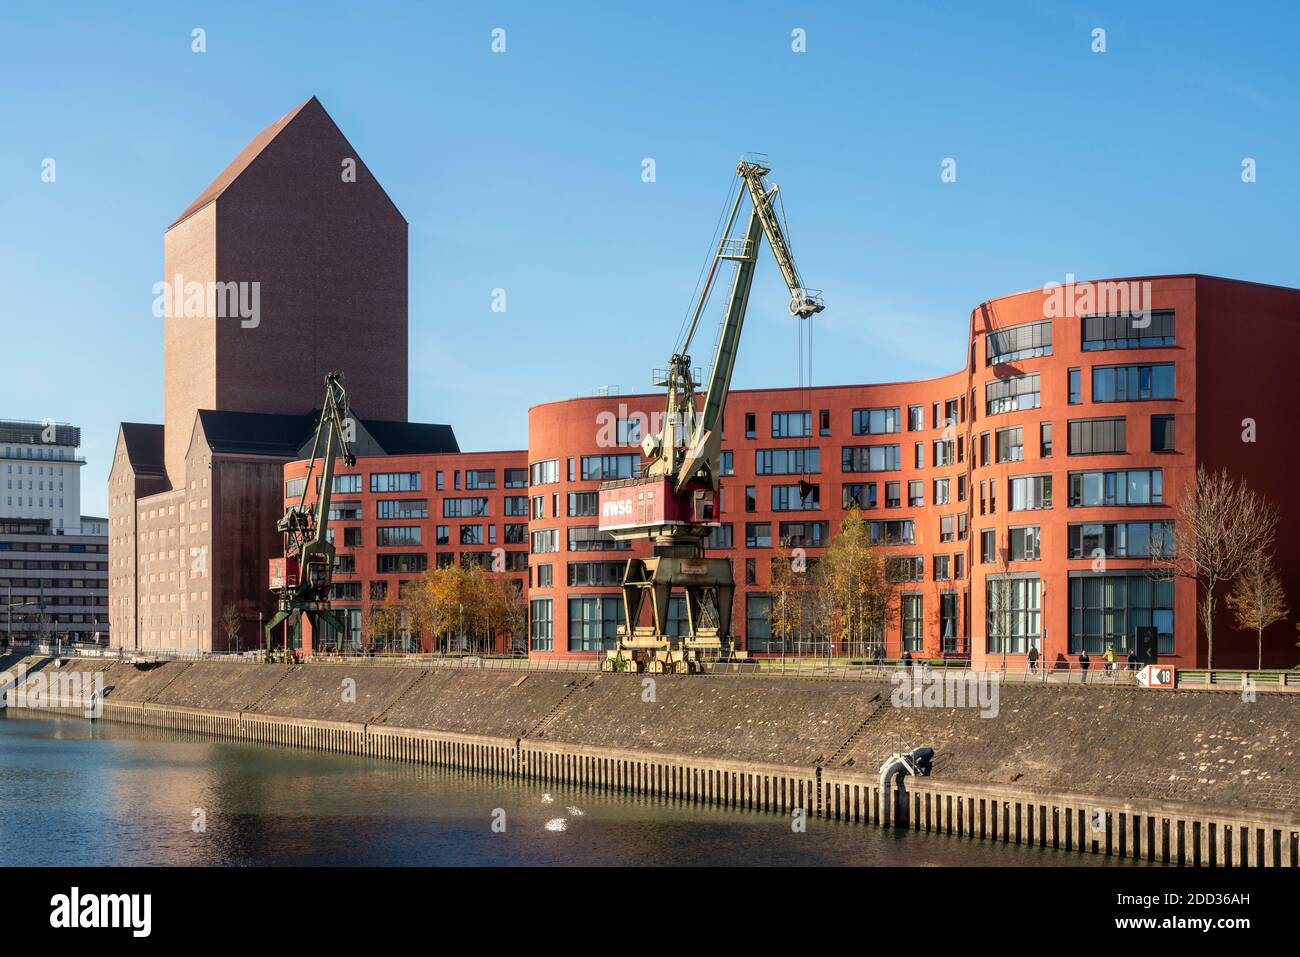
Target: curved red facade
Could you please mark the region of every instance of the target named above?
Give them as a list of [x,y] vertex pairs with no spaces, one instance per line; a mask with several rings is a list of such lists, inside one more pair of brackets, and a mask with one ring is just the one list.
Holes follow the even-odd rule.
[[[900,616],[884,635],[886,654],[968,655],[976,665],[1022,667],[1031,646],[1048,662],[1075,660],[1081,647],[1097,658],[1111,644],[1122,658],[1143,627],[1155,628],[1162,660],[1184,668],[1205,663],[1192,582],[1155,582],[1142,549],[1161,536],[1198,464],[1242,475],[1282,509],[1277,558],[1293,605],[1300,605],[1299,527],[1288,489],[1300,460],[1284,389],[1300,352],[1300,291],[1193,275],[1070,284],[989,300],[972,311],[962,369],[946,376],[913,382],[731,392],[726,407],[723,446],[732,470],[724,479],[716,552],[732,557],[737,590],[732,626],[742,645],[761,653],[782,650],[765,628],[764,604],[774,543],[786,538],[816,557],[852,498],[909,579],[900,585]],[[639,465],[638,439],[663,411],[662,395],[573,398],[530,408],[528,453],[501,453],[500,467],[528,467],[530,654],[542,657],[586,656],[611,645],[621,614],[617,576],[626,557],[649,549],[645,540],[619,547],[596,532],[595,491],[603,479],[623,477]],[[1217,624],[1217,665],[1254,664],[1254,637],[1235,630],[1225,616]],[[1293,635],[1281,624],[1266,636],[1265,663],[1294,664]],[[795,487],[802,477],[818,486],[817,500],[801,499]]]

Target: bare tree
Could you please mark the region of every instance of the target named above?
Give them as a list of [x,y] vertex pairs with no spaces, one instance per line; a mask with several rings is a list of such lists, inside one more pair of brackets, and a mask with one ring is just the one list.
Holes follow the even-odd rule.
[[244,615],[244,610],[239,603],[230,603],[224,607],[219,620],[219,625],[226,639],[226,650],[238,650],[238,641]]
[[1194,483],[1183,486],[1174,515],[1175,521],[1171,550],[1166,543],[1152,543],[1151,554],[1154,575],[1163,578],[1180,577],[1195,581],[1200,592],[1199,609],[1207,640],[1207,666],[1213,670],[1215,663],[1214,619],[1220,590],[1245,572],[1255,555],[1271,553],[1278,519],[1277,510],[1267,499],[1250,489],[1244,479],[1234,481],[1224,469],[1211,473],[1199,465]]
[[1267,553],[1261,550],[1255,553],[1227,596],[1226,603],[1232,609],[1237,624],[1242,630],[1255,631],[1257,635],[1257,668],[1262,670],[1262,634],[1264,629],[1277,622],[1285,619],[1289,612],[1284,588],[1272,560]]

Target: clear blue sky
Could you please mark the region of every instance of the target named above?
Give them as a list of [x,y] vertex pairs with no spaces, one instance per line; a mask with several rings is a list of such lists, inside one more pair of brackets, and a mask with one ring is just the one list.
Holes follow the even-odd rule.
[[[112,445],[119,420],[162,421],[162,323],[151,315],[152,285],[162,277],[162,231],[256,132],[314,93],[320,98],[410,222],[411,418],[453,423],[466,450],[525,446],[527,406],[612,385],[641,392],[672,347],[740,152],[766,151],[785,194],[795,252],[809,285],[823,287],[828,308],[815,327],[816,384],[894,380],[946,373],[960,366],[970,309],[982,300],[1056,280],[1195,271],[1300,287],[1295,241],[1300,214],[1300,96],[1294,44],[1300,21],[1293,4],[1158,3],[547,3],[7,3],[0,15],[0,287],[5,295],[0,358],[0,416],[69,421],[83,426],[84,511],[103,515]],[[765,252],[735,379],[737,387],[795,385],[798,376],[783,284]],[[1257,159],[1258,182],[1241,182],[1242,158]],[[490,52],[492,28],[506,29],[507,53]],[[208,52],[191,53],[192,28],[206,29]],[[494,287],[507,289],[507,313],[490,311]],[[957,160],[957,182],[940,182],[943,158]],[[57,183],[41,183],[44,158],[57,160]],[[806,29],[807,53],[791,52],[793,28]],[[1107,53],[1091,52],[1093,28],[1106,29]],[[641,182],[642,158],[656,160],[657,182]]]

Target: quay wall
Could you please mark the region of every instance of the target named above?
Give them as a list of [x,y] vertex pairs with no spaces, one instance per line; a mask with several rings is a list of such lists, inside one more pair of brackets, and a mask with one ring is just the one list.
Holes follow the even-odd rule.
[[[245,740],[373,756],[735,806],[940,831],[957,835],[1188,864],[1300,865],[1300,702],[1295,695],[1259,693],[1252,702],[1235,694],[1108,687],[1001,685],[995,715],[981,717],[977,708],[899,707],[886,680],[601,674],[365,664],[295,665],[172,661],[144,666],[107,659],[72,659],[59,672],[103,674],[102,718]],[[902,791],[881,792],[878,769],[890,754],[920,746],[936,749],[933,776],[904,779]],[[46,702],[72,715],[85,713],[79,702]],[[27,660],[30,670],[51,668],[50,660]]]

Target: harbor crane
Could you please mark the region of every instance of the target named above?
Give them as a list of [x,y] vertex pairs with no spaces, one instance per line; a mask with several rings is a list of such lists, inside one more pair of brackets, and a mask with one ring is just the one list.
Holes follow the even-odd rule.
[[[645,436],[640,445],[646,463],[637,477],[602,483],[599,487],[599,528],[618,540],[650,538],[652,557],[629,559],[621,586],[625,617],[613,651],[608,651],[601,669],[678,673],[696,671],[704,655],[728,657],[734,653],[731,631],[734,580],[730,560],[706,555],[705,541],[716,526],[720,480],[723,413],[730,386],[762,238],[766,237],[790,293],[789,312],[803,322],[825,309],[820,291],[804,286],[776,209],[779,187],[767,183],[766,157],[750,155],[742,159],[735,170],[741,181],[683,340],[654,383],[667,389],[663,427]],[[692,370],[689,349],[716,280],[727,263],[735,264],[713,363],[702,399],[697,396],[698,373]],[[669,605],[675,589],[684,592],[687,619],[685,636],[669,635]],[[752,209],[744,232],[735,230],[745,196]],[[641,624],[647,601],[649,624]]]
[[[336,460],[340,455],[348,468],[354,466],[356,459],[350,448],[349,404],[341,373],[331,372],[325,376],[326,393],[299,501],[289,506],[277,524],[277,530],[284,535],[284,557],[270,560],[270,589],[277,597],[278,610],[264,628],[265,649],[268,660],[273,659],[272,642],[273,631],[287,620],[292,628],[300,628],[303,617],[311,624],[313,637],[321,635],[320,624],[327,623],[333,627],[335,635],[342,636],[345,631],[329,606],[335,560],[335,547],[329,539],[329,514]],[[306,500],[319,452],[322,469],[316,501],[308,506]]]

